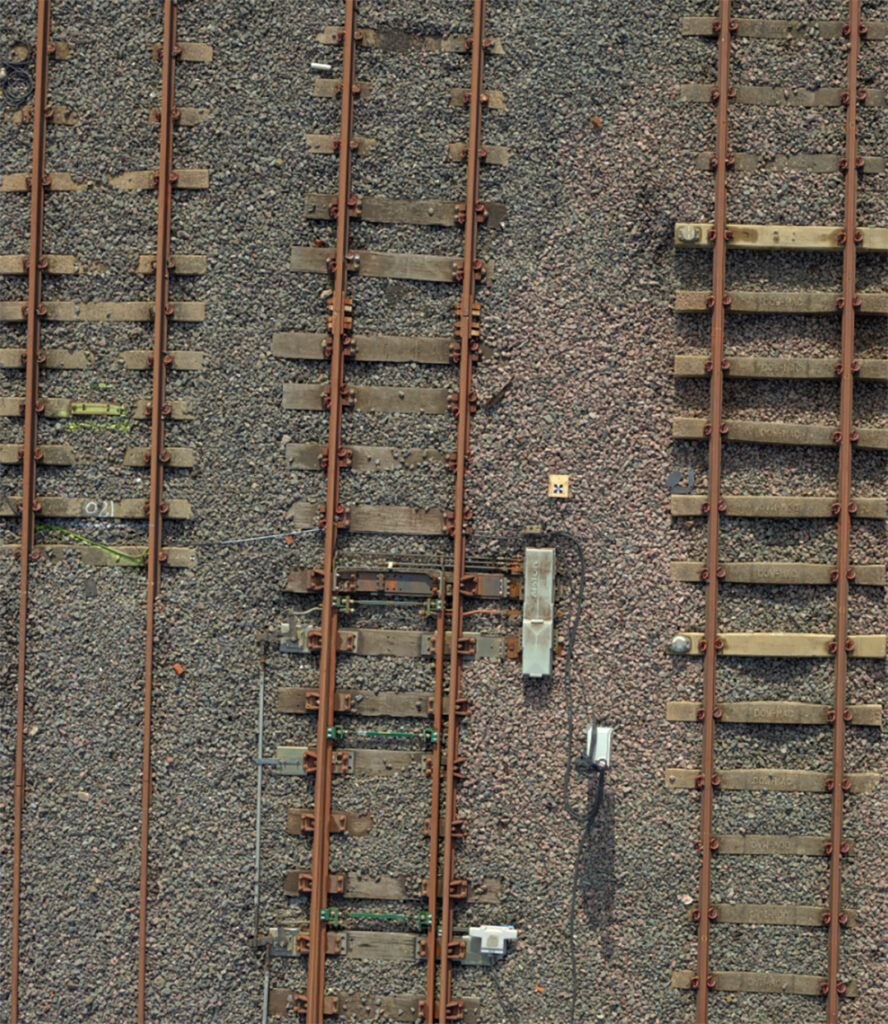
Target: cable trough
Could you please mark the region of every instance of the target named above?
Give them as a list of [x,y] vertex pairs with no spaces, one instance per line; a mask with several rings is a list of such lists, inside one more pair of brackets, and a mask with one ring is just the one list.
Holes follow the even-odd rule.
[[[701,858],[697,894],[689,914],[698,934],[694,967],[673,973],[672,986],[693,992],[696,1022],[726,1018],[724,993],[793,994],[818,1002],[829,1024],[841,1020],[843,1000],[857,995],[862,984],[843,955],[843,931],[858,924],[856,911],[846,904],[842,886],[843,864],[856,851],[843,826],[847,801],[874,790],[879,776],[849,764],[847,738],[850,729],[881,727],[882,706],[854,702],[848,679],[852,659],[885,659],[886,637],[855,631],[849,608],[852,587],[885,586],[885,567],[852,561],[852,536],[856,519],[885,517],[885,500],[860,493],[854,482],[854,449],[886,450],[886,431],[857,425],[854,402],[857,380],[888,381],[885,359],[860,359],[854,345],[858,317],[888,314],[888,295],[857,291],[857,253],[886,251],[885,229],[860,224],[858,192],[865,172],[880,169],[858,146],[858,111],[862,105],[878,106],[883,95],[864,86],[857,65],[867,39],[884,38],[885,24],[868,25],[862,18],[860,0],[849,0],[846,22],[814,22],[811,30],[844,51],[845,87],[809,95],[784,90],[784,101],[771,91],[735,86],[731,64],[734,35],[777,40],[792,34],[792,23],[734,18],[731,0],[721,0],[716,19],[685,18],[682,32],[714,38],[718,53],[717,82],[682,89],[686,101],[710,101],[716,113],[716,149],[703,157],[714,174],[714,219],[675,225],[677,247],[712,249],[712,287],[706,292],[678,292],[675,308],[684,312],[708,312],[711,323],[709,352],[676,356],[675,375],[709,380],[709,411],[705,419],[675,418],[673,437],[704,442],[708,449],[706,494],[673,494],[672,514],[706,519],[705,559],[672,563],[672,577],[706,587],[703,630],[677,632],[670,645],[673,654],[703,659],[703,700],[670,702],[668,720],[700,722],[704,738],[699,768],[666,770],[667,786],[694,789],[700,794],[700,831],[694,847]],[[734,102],[833,106],[844,112],[845,148],[840,158],[812,154],[774,163],[773,170],[803,169],[832,173],[844,192],[844,223],[824,226],[732,224],[728,216],[728,179],[762,164],[761,158],[731,152],[730,109]],[[724,446],[734,444],[825,446],[837,452],[834,492],[827,498],[801,495],[728,495],[723,490]],[[757,856],[822,857],[828,866],[827,899],[807,905],[729,903],[714,899],[713,873],[716,857]],[[731,516],[762,518],[828,518],[836,524],[835,558],[829,563],[733,562],[721,556],[723,535]],[[725,629],[722,591],[729,585],[821,586],[834,623],[827,633],[736,633]],[[719,755],[727,722],[755,729],[777,724],[794,727],[826,726],[832,732],[829,770],[731,769],[719,767]],[[738,248],[842,252],[842,271],[832,292],[735,292],[728,287],[728,252]],[[823,929],[823,970],[818,974],[733,969],[719,958],[719,927],[728,924]],[[715,826],[721,792],[730,790],[806,793],[829,805],[829,828],[821,835],[726,834]],[[833,423],[812,424],[734,420],[724,412],[732,379],[834,381],[837,409]],[[827,701],[731,700],[718,671],[726,658],[831,659],[832,691]],[[742,313],[830,315],[836,318],[834,358],[758,357],[728,350],[729,318]]]

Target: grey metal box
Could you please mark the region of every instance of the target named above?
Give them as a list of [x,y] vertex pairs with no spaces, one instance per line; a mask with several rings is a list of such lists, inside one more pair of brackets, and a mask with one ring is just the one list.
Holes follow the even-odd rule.
[[553,616],[555,573],[555,549],[526,548],[524,558],[524,598],[522,640],[522,672],[532,677],[551,675],[553,642]]

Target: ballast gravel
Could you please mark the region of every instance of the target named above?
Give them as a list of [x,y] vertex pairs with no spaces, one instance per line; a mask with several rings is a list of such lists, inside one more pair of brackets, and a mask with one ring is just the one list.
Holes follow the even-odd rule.
[[[584,583],[569,689],[563,656],[550,680],[523,679],[514,660],[468,663],[463,688],[475,707],[459,731],[465,771],[457,808],[470,827],[456,854],[457,877],[501,879],[501,903],[459,905],[456,926],[510,922],[520,935],[496,968],[456,966],[454,995],[480,999],[479,1024],[567,1024],[575,997],[577,1024],[691,1024],[692,996],[669,986],[673,970],[693,969],[699,795],[666,786],[668,768],[700,766],[700,727],[665,721],[665,701],[700,699],[700,660],[665,653],[672,635],[703,628],[703,588],[669,580],[669,561],[704,558],[703,521],[670,517],[667,477],[676,469],[707,487],[705,447],[670,437],[672,416],[706,416],[706,382],[672,378],[672,356],[708,348],[708,319],[672,311],[675,289],[709,289],[710,254],[673,249],[673,223],[712,218],[713,180],[693,162],[714,144],[713,108],[680,100],[681,84],[714,82],[715,43],[680,33],[680,17],[715,14],[703,0],[583,4],[489,1],[487,30],[506,50],[487,59],[486,86],[503,93],[506,109],[484,112],[483,142],[509,147],[509,164],[482,169],[483,198],[507,204],[504,227],[480,231],[480,254],[494,265],[493,285],[479,289],[487,357],[477,366],[468,501],[475,514],[470,557],[520,554],[526,525],[554,531],[564,585],[556,631],[565,640]],[[213,61],[177,65],[177,105],[207,109],[207,119],[175,132],[175,166],[210,169],[209,190],[175,192],[172,252],[208,256],[206,275],[174,278],[173,297],[207,302],[204,322],[172,325],[170,347],[204,352],[203,370],[170,373],[168,397],[188,401],[193,420],[170,422],[168,443],[195,448],[196,468],[167,472],[166,496],[190,502],[194,517],[165,523],[165,543],[197,549],[195,568],[164,571],[157,613],[147,1007],[151,1024],[260,1022],[263,967],[249,940],[283,914],[304,922],[306,902],[283,895],[283,872],[310,864],[310,841],[285,833],[287,809],[312,804],[308,780],[264,774],[258,900],[254,891],[257,695],[265,655],[265,757],[281,745],[312,746],[315,718],[278,712],[278,689],[317,684],[317,661],[277,651],[276,629],[290,613],[316,624],[315,598],[284,593],[288,569],[320,564],[319,535],[291,534],[290,505],[324,498],[324,477],[289,465],[287,444],[324,441],[324,412],[282,409],[283,384],[324,382],[325,363],[273,357],[274,332],[324,332],[328,278],[288,270],[290,246],[333,245],[334,223],[304,219],[305,195],[336,191],[335,158],[307,153],[305,134],[337,134],[338,103],[311,95],[316,76],[337,77],[341,56],[315,36],[342,18],[338,3],[253,5],[242,0],[179,4],[179,39],[213,45]],[[135,1019],[145,586],[141,569],[89,567],[72,553],[34,563],[30,594],[20,1024],[124,1024]],[[45,279],[45,299],[151,301],[152,279],[133,270],[155,244],[155,194],[115,189],[114,176],[155,166],[157,139],[147,115],[161,88],[149,46],[160,38],[163,5],[55,0],[55,36],[73,43],[73,57],[50,68],[50,97],[79,115],[76,127],[50,127],[47,162],[86,187],[47,197],[45,251],[77,256],[82,273]],[[409,46],[406,40],[471,32],[471,3],[364,0],[359,23],[391,31],[394,49],[360,49],[357,76],[373,87],[355,105],[355,132],[378,145],[353,165],[356,195],[460,201],[465,167],[444,157],[467,133],[466,111],[450,105],[450,90],[468,85],[467,55]],[[861,988],[842,1008],[842,1024],[888,1020],[886,789],[846,800],[846,832],[858,848],[844,868],[844,897],[860,918],[842,937],[842,974]],[[368,834],[332,837],[331,869],[423,878],[428,858],[429,780],[419,766],[393,777],[336,779],[334,808],[373,816]],[[40,442],[71,444],[77,466],[39,469],[39,492],[104,502],[146,495],[147,475],[123,463],[126,448],[148,445],[148,423],[121,419],[85,426],[42,420]],[[151,324],[46,324],[44,345],[88,354],[87,370],[44,372],[43,395],[127,405],[150,393],[149,373],[123,369],[122,352],[151,347]],[[731,177],[728,218],[739,223],[840,223],[844,201],[840,175],[755,173]],[[359,278],[353,281],[356,333],[451,336],[458,291],[452,284]],[[783,42],[736,38],[733,83],[810,89],[843,85],[844,46],[809,27]],[[832,450],[726,445],[723,482],[730,493],[833,495],[836,467]],[[842,151],[842,108],[736,106],[731,111],[732,148],[765,155]],[[820,858],[719,858],[714,863],[715,900],[821,904],[829,877]],[[0,917],[10,912],[18,568],[1,551]],[[827,939],[819,929],[720,926],[713,928],[712,968],[823,973]],[[830,632],[834,595],[827,587],[734,587],[721,592],[726,629]],[[728,726],[717,733],[719,767],[830,768],[829,729]],[[830,522],[732,519],[721,532],[725,559],[830,561],[836,551]],[[824,834],[830,822],[826,798],[777,793],[720,793],[714,825],[723,832]],[[719,670],[720,700],[832,700],[830,664],[746,659]],[[840,343],[836,318],[729,317],[728,350],[749,355],[835,357]],[[837,410],[833,383],[732,382],[726,394],[726,417],[832,423]],[[614,756],[600,812],[588,836],[563,811],[563,774],[592,715],[615,729]],[[734,289],[842,289],[837,255],[730,253],[727,278]],[[382,997],[422,990],[425,962],[373,960],[328,958],[327,987],[371,997],[365,1021],[384,1021]],[[446,508],[453,479],[428,467],[343,476],[345,502]],[[345,442],[451,451],[455,432],[450,415],[349,412]],[[711,1024],[811,1024],[823,1005],[803,996],[714,993]],[[352,691],[431,691],[430,659],[341,657],[337,684]],[[462,256],[459,229],[354,224],[354,248]],[[356,385],[453,388],[453,368],[352,363],[346,373]],[[349,557],[447,559],[445,538],[344,537]],[[845,2],[736,0],[734,17],[844,20]],[[144,523],[99,518],[49,523],[109,546],[144,543]],[[28,244],[28,196],[2,193],[0,252],[22,252]],[[884,702],[885,663],[852,659],[849,686],[855,703]],[[878,729],[849,729],[850,770],[886,773]],[[29,169],[30,132],[3,116],[0,174]],[[853,589],[851,619],[860,632],[884,632],[883,587]],[[860,520],[851,535],[854,561],[886,562],[884,523]],[[885,175],[861,175],[860,223],[888,224]],[[885,496],[885,456],[861,450],[854,458],[857,493]],[[888,89],[888,42],[867,41],[860,74],[868,90]],[[885,108],[860,110],[861,149],[888,157]],[[886,428],[884,384],[857,385],[859,423]],[[34,34],[34,3],[0,10],[2,41]],[[888,291],[888,260],[860,254],[859,290]],[[860,357],[886,358],[885,320],[860,320]],[[375,611],[350,622],[431,630],[422,614]],[[271,985],[302,990],[304,961],[274,960]],[[0,931],[0,1024],[8,1019],[9,927]],[[374,729],[422,728],[427,720],[352,719]],[[548,474],[570,474],[570,499],[547,498]],[[0,466],[0,497],[17,494],[21,471]],[[412,913],[422,905],[368,902],[362,911]],[[21,325],[1,325],[0,348],[22,345]],[[21,420],[2,420],[0,443],[20,442]],[[22,279],[3,277],[0,299],[20,301]],[[21,372],[2,370],[4,396],[21,393]],[[888,3],[869,0],[864,18],[888,21]],[[575,773],[567,786],[573,807],[589,798]],[[408,924],[376,920],[354,927],[403,932]],[[514,632],[492,618],[478,616],[473,629]],[[17,524],[5,518],[2,543],[16,543]]]

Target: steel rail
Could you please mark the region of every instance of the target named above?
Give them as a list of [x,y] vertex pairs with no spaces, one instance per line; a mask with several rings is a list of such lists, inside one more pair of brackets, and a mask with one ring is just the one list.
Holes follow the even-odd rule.
[[731,0],[719,0],[717,134],[714,160],[715,182],[714,238],[712,271],[710,363],[710,392],[708,470],[709,479],[706,565],[707,577],[704,636],[703,739],[700,844],[702,857],[698,899],[699,917],[697,943],[696,994],[696,1023],[703,1024],[708,1020],[710,908],[712,869],[712,831],[714,792],[714,766],[716,687],[716,662],[718,631],[718,582],[722,455],[723,365],[725,348],[727,199],[729,70],[731,51]]
[[307,1024],[321,1024],[323,1019],[326,946],[326,924],[321,916],[328,900],[329,826],[332,793],[333,743],[328,734],[334,715],[338,612],[334,604],[334,566],[341,515],[339,451],[341,440],[345,343],[351,329],[351,302],[347,294],[349,261],[349,205],[352,163],[352,134],[355,74],[355,19],[357,0],[345,0],[341,102],[341,123],[337,204],[337,234],[333,293],[329,305],[331,315],[328,322],[330,341],[330,394],[326,496],[323,526],[325,531],[321,634],[312,861],[312,883],[309,912],[309,945],[306,994]]
[[10,1024],[18,1024],[22,844],[23,818],[25,792],[24,738],[29,570],[35,534],[36,492],[36,464],[39,458],[37,439],[40,404],[39,398],[42,277],[46,265],[43,250],[43,235],[45,188],[46,127],[48,110],[48,67],[50,43],[51,7],[50,0],[38,0],[35,52],[34,104],[32,159],[30,179],[30,233],[28,263],[28,296],[25,312],[27,321],[25,401],[24,405],[23,482],[21,513],[20,586],[17,660],[16,745],[14,779],[14,822],[12,890]]
[[440,578],[439,606],[436,629],[435,666],[435,685],[433,703],[433,728],[437,734],[431,759],[431,771],[432,787],[429,831],[430,843],[430,855],[428,879],[428,924],[426,936],[426,996],[424,1006],[425,1024],[434,1024],[436,1003],[436,965],[435,945],[437,936],[439,885],[442,756],[443,752],[444,658],[446,638],[446,588],[445,573],[441,571]]
[[154,335],[152,357],[151,438],[150,453],[148,515],[147,594],[141,807],[139,927],[138,952],[137,1017],[139,1024],[144,1024],[146,1016],[147,937],[150,810],[152,795],[151,729],[155,631],[155,605],[160,586],[162,546],[163,493],[165,448],[166,382],[168,326],[172,310],[169,300],[171,215],[173,162],[172,158],[175,99],[176,24],[177,4],[172,0],[164,0],[163,40],[159,56],[162,70],[162,91],[160,103],[160,147],[157,177],[158,207],[155,261]]
[[460,583],[465,572],[467,524],[465,504],[465,482],[470,456],[470,436],[472,377],[472,339],[478,312],[475,305],[475,270],[478,224],[476,213],[479,197],[483,81],[484,77],[484,35],[486,24],[486,0],[474,0],[473,19],[471,85],[469,107],[470,122],[468,140],[462,292],[459,307],[459,385],[453,521],[453,571],[451,593],[451,634],[445,778],[445,808],[443,838],[443,874],[441,892],[441,920],[439,996],[438,1018],[442,1023],[448,1019],[452,977],[449,947],[452,939],[454,905],[451,884],[454,880],[456,796],[456,776],[458,761],[458,709],[462,670],[460,646],[463,624],[463,602]]
[[846,723],[844,715],[847,694],[849,618],[848,604],[851,566],[850,550],[852,485],[853,388],[854,382],[857,207],[858,170],[857,109],[858,68],[861,34],[861,0],[849,0],[846,122],[845,133],[844,241],[841,310],[841,359],[838,462],[838,485],[836,613],[836,658],[834,696],[835,718],[833,738],[833,750],[829,908],[829,954],[826,998],[828,1024],[836,1024],[839,1017],[840,980],[839,975],[842,902],[841,897],[842,826],[843,822]]

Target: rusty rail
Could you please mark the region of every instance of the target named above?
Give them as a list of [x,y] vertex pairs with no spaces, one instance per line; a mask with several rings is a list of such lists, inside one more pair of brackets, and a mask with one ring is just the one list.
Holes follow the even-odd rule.
[[705,1024],[707,1018],[709,983],[710,918],[707,912],[711,901],[713,799],[715,710],[716,704],[716,643],[718,636],[718,592],[719,538],[721,507],[722,424],[726,291],[726,253],[728,141],[729,68],[731,48],[731,0],[720,0],[718,31],[718,83],[716,147],[714,159],[715,183],[714,238],[711,305],[709,445],[709,477],[706,567],[708,571],[704,635],[703,736],[700,844],[702,854],[698,906],[704,911],[699,915],[696,980],[696,1024]]
[[46,264],[43,248],[45,181],[46,124],[50,113],[48,106],[48,63],[50,54],[51,0],[38,0],[35,60],[33,138],[31,175],[30,236],[28,263],[28,296],[25,311],[27,322],[24,444],[22,452],[23,482],[21,514],[22,518],[20,557],[20,591],[17,660],[17,714],[14,783],[14,820],[11,949],[10,1023],[18,1023],[22,842],[23,815],[25,791],[24,736],[29,570],[35,533],[36,491],[36,464],[40,457],[37,438],[40,409],[39,388],[41,353],[42,277]]
[[[842,833],[845,792],[851,789],[845,766],[846,729],[852,715],[847,704],[848,659],[855,647],[849,628],[849,585],[855,574],[851,561],[850,538],[854,508],[852,500],[853,402],[855,364],[856,272],[856,247],[860,240],[857,217],[858,172],[862,164],[857,144],[858,66],[861,39],[865,36],[860,0],[849,0],[849,16],[842,33],[848,41],[847,84],[843,100],[846,110],[844,157],[840,165],[844,175],[844,225],[838,241],[843,248],[842,293],[837,303],[841,316],[841,359],[834,369],[839,378],[839,428],[833,437],[838,450],[837,500],[833,508],[837,522],[837,556],[832,578],[836,587],[835,633],[829,649],[835,658],[834,698],[829,720],[833,725],[832,772],[825,785],[831,796],[831,828],[824,852],[829,860],[829,895],[822,921],[828,930],[828,971],[819,991],[825,998],[828,1024],[839,1024],[840,999],[849,986],[840,977],[841,930],[848,919],[842,903],[841,862],[847,847]],[[717,702],[716,655],[722,643],[718,631],[719,580],[726,574],[719,561],[720,518],[726,508],[721,492],[722,444],[727,428],[723,420],[724,375],[728,368],[725,358],[725,314],[731,302],[726,290],[726,251],[730,236],[727,219],[726,177],[731,161],[727,110],[734,93],[730,85],[731,34],[738,29],[731,15],[731,0],[720,0],[718,20],[712,26],[718,38],[718,82],[711,95],[717,111],[716,149],[710,163],[715,173],[714,219],[709,238],[713,248],[710,345],[706,371],[710,378],[710,409],[704,433],[708,438],[709,490],[702,510],[707,517],[707,549],[702,575],[707,587],[704,631],[699,647],[704,656],[703,701],[696,714],[703,727],[702,769],[695,783],[701,794],[700,836],[696,845],[702,855],[698,898],[693,916],[697,923],[696,968],[689,985],[696,992],[695,1014],[696,1024],[707,1024],[709,991],[719,985],[710,965],[711,924],[719,915],[711,900],[712,859],[720,844],[713,832],[713,795],[720,782],[715,766],[715,725],[720,713]]]
[[352,303],[348,296],[350,196],[352,163],[352,137],[355,73],[355,30],[356,0],[346,0],[344,30],[342,35],[343,53],[337,206],[337,235],[333,291],[329,304],[328,336],[330,347],[329,423],[327,453],[326,503],[322,525],[325,532],[319,685],[312,861],[312,883],[309,912],[309,944],[306,1002],[307,1022],[323,1020],[326,946],[326,925],[321,915],[327,904],[329,869],[329,818],[331,810],[333,741],[327,734],[334,721],[338,614],[334,602],[334,564],[338,535],[344,511],[339,501],[341,429],[342,425],[344,361],[352,320]]
[[160,147],[157,177],[158,201],[157,234],[155,259],[154,337],[152,359],[150,478],[148,508],[147,603],[141,804],[140,872],[137,1009],[139,1024],[144,1024],[146,1017],[147,934],[150,813],[152,793],[151,731],[155,630],[155,604],[160,585],[162,541],[164,463],[169,457],[165,450],[166,378],[168,343],[168,325],[172,310],[169,300],[170,266],[170,247],[173,163],[172,157],[175,104],[175,66],[177,46],[176,26],[177,6],[174,0],[164,0],[163,41],[158,55],[162,70],[162,91],[160,103]]
[[431,759],[431,779],[432,783],[431,810],[429,826],[430,846],[427,911],[429,916],[426,938],[426,994],[423,1009],[425,1024],[433,1024],[435,1018],[436,996],[436,966],[435,945],[437,938],[441,820],[440,811],[443,744],[444,670],[444,653],[446,638],[446,579],[442,571],[439,586],[439,606],[436,627],[435,668],[435,684],[433,702],[433,726],[436,736]]
[[853,388],[854,383],[858,146],[857,141],[858,63],[861,35],[861,0],[849,0],[847,86],[844,170],[845,176],[843,277],[841,306],[841,340],[838,474],[836,644],[834,707],[837,712],[833,729],[833,777],[829,901],[829,962],[826,986],[828,1024],[837,1024],[842,983],[839,977],[840,945],[842,913],[841,884],[842,834],[844,802],[846,709],[849,630],[848,602],[851,567],[850,549],[852,486]]
[[[441,907],[440,968],[437,1018],[442,1022],[448,1019],[452,980],[450,954],[453,926],[453,892],[455,848],[456,786],[458,763],[458,719],[462,665],[461,638],[463,627],[463,598],[460,585],[465,572],[466,542],[471,514],[465,507],[465,480],[470,458],[470,426],[473,402],[472,391],[472,371],[479,330],[480,307],[475,300],[478,220],[482,214],[479,193],[485,31],[486,25],[486,0],[474,0],[468,143],[462,290],[459,308],[459,374],[457,448],[453,462],[455,474],[453,521],[453,582],[451,597],[451,638],[446,750]],[[429,956],[433,956],[434,946],[429,946]],[[427,1008],[427,1022],[433,1021]]]

